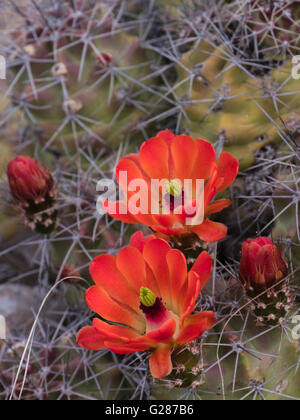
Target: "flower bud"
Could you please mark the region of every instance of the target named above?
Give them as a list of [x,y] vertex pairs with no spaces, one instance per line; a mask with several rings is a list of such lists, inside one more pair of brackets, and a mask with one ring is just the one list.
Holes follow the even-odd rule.
[[70,284],[75,284],[79,282],[80,273],[78,269],[75,266],[71,265],[65,265],[63,268],[63,269],[60,276],[60,280],[64,280],[65,283]]
[[241,265],[240,266],[240,279],[247,290],[259,292],[268,289],[277,284],[287,275],[288,269],[287,264],[278,248],[269,238],[262,237],[255,239],[249,239],[243,244]]
[[40,204],[53,195],[54,184],[52,176],[44,166],[39,162],[27,156],[18,156],[9,163],[7,171],[11,192],[14,198],[22,203],[26,207],[27,207],[33,204]]
[[48,170],[39,162],[27,156],[19,156],[9,163],[7,170],[8,179],[12,196],[20,203],[23,209],[25,217],[25,222],[31,229],[44,234],[48,234],[52,232],[56,225],[57,215],[57,211],[55,207],[55,197],[54,182],[52,177]]

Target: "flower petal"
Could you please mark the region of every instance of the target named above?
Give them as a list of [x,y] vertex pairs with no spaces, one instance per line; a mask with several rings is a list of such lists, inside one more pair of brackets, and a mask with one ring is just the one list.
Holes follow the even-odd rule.
[[216,164],[216,152],[213,146],[207,141],[202,139],[196,140],[197,146],[198,151],[196,164],[193,172],[192,179],[197,180],[207,180],[210,175],[213,169]]
[[165,347],[159,347],[155,350],[150,359],[150,367],[151,373],[154,378],[160,379],[164,378],[169,375],[172,371],[173,368],[171,358],[171,350],[169,346]]
[[97,318],[93,319],[93,326],[101,336],[102,335],[104,340],[121,342],[122,343],[127,343],[131,340],[140,336],[139,334],[130,328],[124,326],[114,325],[109,324]]
[[104,289],[108,295],[121,304],[129,306],[139,314],[140,312],[139,308],[140,304],[139,299],[139,294],[128,282],[125,277],[121,274],[116,265],[116,260],[114,256],[105,254],[98,257],[90,263],[90,273],[96,285]]
[[90,309],[108,321],[113,322],[121,323],[129,326],[140,331],[144,331],[145,323],[142,314],[138,315],[128,307],[124,305],[119,304],[114,300],[100,287],[96,286],[92,286],[86,293],[86,301]]
[[174,305],[175,312],[179,312],[179,302],[182,298],[179,293],[183,285],[187,279],[187,264],[186,259],[180,250],[172,249],[167,253],[166,258],[169,270],[170,282],[170,293],[172,300],[172,308]]
[[219,193],[227,188],[233,183],[237,176],[239,169],[239,161],[230,154],[226,152],[223,152],[220,157],[218,164],[218,179],[216,189],[217,187],[216,193]]
[[149,288],[155,295],[156,296],[160,296],[159,282],[157,282],[157,281],[154,274],[152,270],[149,266],[150,265],[146,264],[146,282],[145,287]]
[[188,279],[187,283],[183,285],[180,294],[182,296],[181,311],[182,315],[180,321],[180,326],[182,326],[184,321],[189,314],[194,311],[196,302],[200,293],[201,289],[201,281],[197,273],[191,270],[188,275]]
[[278,279],[278,281],[282,278],[275,278],[280,272],[283,278],[287,271],[287,266],[278,248],[273,244],[268,244],[261,247],[259,253],[258,252],[257,266],[261,270],[259,270],[263,275],[264,280],[267,287],[271,287]]
[[125,223],[130,224],[137,224],[138,222],[135,215],[133,215],[129,212],[128,208],[125,203],[121,202],[112,202],[104,201],[103,203],[104,209],[107,214],[113,218]]
[[[129,155],[128,157],[122,158],[118,164],[116,170],[117,181],[121,188],[124,192],[128,192],[128,187],[131,182],[135,180],[140,179],[144,180],[148,183],[148,179],[146,180],[140,169],[132,159],[131,160]],[[133,194],[133,192],[132,192],[128,194],[129,196]]]
[[130,243],[131,246],[137,248],[142,254],[145,245],[148,241],[154,239],[155,237],[156,236],[152,235],[145,237],[142,231],[138,231],[131,236]]
[[77,336],[77,344],[81,347],[85,348],[89,350],[101,350],[105,348],[105,345],[103,340],[103,336],[99,334],[97,330],[92,326],[89,326],[82,328],[79,332]]
[[175,219],[174,215],[170,214],[161,214],[157,215],[154,215],[153,218],[155,225],[160,225],[167,228],[172,228],[174,224],[175,220]]
[[130,344],[147,344],[149,347],[156,348],[159,343],[173,344],[173,338],[177,325],[175,319],[169,319],[158,329],[149,332],[143,336],[137,338],[130,341]]
[[[145,267],[145,273],[144,284],[141,286],[149,288],[156,296],[160,296],[160,291],[155,277],[151,269],[144,259],[143,259]],[[136,248],[142,253],[146,244],[156,238],[154,235],[151,235],[146,238],[143,236],[142,232],[138,232],[132,236],[130,242],[131,246],[132,246]],[[135,267],[134,263],[133,266]]]
[[143,143],[140,150],[140,159],[141,165],[144,170],[149,176],[151,178],[160,180],[165,179],[169,179],[169,148],[166,142],[162,139],[156,137],[149,140]]
[[155,277],[157,286],[160,292],[160,296],[167,305],[170,305],[170,292],[169,273],[169,269],[166,260],[166,256],[171,248],[169,244],[165,240],[161,239],[154,239],[148,242],[145,246],[143,253],[145,260],[151,269]]
[[170,130],[163,130],[157,134],[157,138],[161,139],[159,140],[164,140],[167,144],[171,144],[171,142],[175,136]]
[[193,232],[197,234],[200,239],[206,242],[216,242],[226,237],[227,235],[228,230],[226,226],[222,224],[208,220],[206,220],[200,225],[192,228]]
[[130,345],[124,344],[114,343],[116,342],[105,341],[105,346],[114,353],[116,354],[120,354],[124,355],[125,354],[129,354],[141,351],[145,351],[149,348],[147,345],[141,344]]
[[116,258],[116,264],[118,269],[123,275],[131,286],[136,289],[139,294],[141,287],[145,286],[146,276],[146,271],[145,262],[142,255],[140,251],[133,247],[128,246],[122,249],[118,254]]
[[260,270],[258,263],[258,255],[261,248],[258,243],[253,241],[248,244],[247,242],[243,244],[242,256],[241,265],[241,270],[245,273],[247,273],[247,277],[251,278],[255,278],[257,272],[259,268]]
[[215,165],[212,171],[208,181],[205,186],[204,193],[204,205],[206,209],[207,207],[214,197],[216,193],[216,185],[218,173],[217,170],[217,166]]
[[136,223],[143,224],[147,226],[152,227],[153,224],[155,224],[153,217],[150,213],[148,214],[143,213],[139,213],[135,215],[136,221]]
[[149,177],[143,169],[141,165],[140,160],[139,154],[135,153],[131,154],[130,154],[124,157],[123,159],[126,159],[124,158],[131,160],[139,170],[141,172],[143,179],[144,179],[149,182],[150,182],[150,178]]
[[173,159],[174,167],[174,177],[180,179],[184,186],[184,180],[191,178],[191,174],[193,170],[194,165],[196,161],[198,152],[197,144],[191,137],[184,135],[174,137],[171,144],[171,151]]
[[178,337],[176,341],[181,345],[185,344],[198,338],[206,331],[212,328],[217,322],[214,313],[209,311],[209,312],[198,313],[191,315],[185,320],[183,329]]
[[250,239],[246,241],[246,245],[248,243],[252,243],[254,242],[261,246],[268,245],[274,245],[274,244],[270,238],[266,237],[261,237],[254,239]]
[[223,200],[218,200],[208,205],[206,209],[205,210],[205,216],[207,216],[211,214],[217,213],[228,207],[232,204],[232,202],[231,200],[221,199]]
[[176,328],[176,322],[174,319],[170,319],[160,328],[156,330],[154,330],[146,334],[146,338],[152,341],[160,343],[168,343],[173,341],[173,336],[175,332]]
[[200,207],[201,203],[200,202],[196,200],[191,200],[193,201],[188,202],[181,206],[178,206],[175,210],[175,217],[177,221],[183,225],[187,225],[187,224],[191,225],[191,223],[196,216],[199,216],[200,212]]
[[197,273],[199,277],[201,284],[201,290],[204,288],[208,281],[211,275],[212,269],[212,264],[213,262],[211,256],[205,251],[203,251],[199,256],[196,261],[191,270]]

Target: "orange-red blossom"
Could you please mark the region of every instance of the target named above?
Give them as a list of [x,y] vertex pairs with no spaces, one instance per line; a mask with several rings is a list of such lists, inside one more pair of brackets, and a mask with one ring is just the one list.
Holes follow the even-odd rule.
[[[215,242],[227,236],[227,227],[223,224],[214,222],[208,219],[211,214],[219,212],[231,204],[231,200],[221,199],[213,202],[214,197],[232,184],[238,174],[239,164],[237,160],[228,153],[223,152],[218,159],[214,147],[207,141],[200,139],[195,140],[185,135],[176,136],[168,130],[160,132],[157,136],[143,143],[138,154],[131,154],[121,159],[116,170],[117,180],[127,199],[127,203],[118,203],[116,210],[112,212],[109,208],[111,203],[105,202],[108,214],[117,219],[130,224],[144,224],[150,227],[155,232],[169,236],[195,233],[202,241]],[[169,198],[164,196],[161,200],[170,199],[173,208],[170,214],[163,214],[163,212],[156,214],[151,210],[137,214],[132,214],[128,205],[128,200],[135,193],[128,188],[131,182],[141,178],[149,187],[148,203],[152,203],[156,199],[151,192],[151,180],[167,180],[170,193]],[[178,180],[183,185],[186,180],[192,180],[194,187],[198,180],[203,180],[205,185],[203,202],[199,203],[197,195],[193,194],[188,203],[182,203],[181,196],[185,192],[180,190]],[[190,207],[196,209],[194,216],[198,214],[198,207],[203,206],[204,220],[201,220],[200,224],[187,222],[191,220],[191,213],[185,210]],[[123,185],[121,174],[127,173],[127,183]],[[158,202],[157,207],[162,208],[163,202]]]
[[92,350],[100,350],[106,348],[118,354],[127,354],[140,351],[151,351],[150,366],[153,377],[158,378],[163,378],[170,374],[172,370],[171,353],[174,349],[198,338],[215,324],[216,320],[213,312],[192,313],[201,290],[210,278],[212,267],[212,260],[207,252],[201,253],[192,269],[188,273],[186,260],[183,254],[178,250],[174,249],[163,239],[154,237],[144,238],[142,232],[137,232],[132,238],[129,246],[121,250],[116,257],[109,255],[101,255],[90,264],[90,272],[95,284],[86,292],[86,300],[89,307],[107,321],[123,325],[111,325],[95,317],[92,326],[87,326],[79,332],[77,341],[80,346]]

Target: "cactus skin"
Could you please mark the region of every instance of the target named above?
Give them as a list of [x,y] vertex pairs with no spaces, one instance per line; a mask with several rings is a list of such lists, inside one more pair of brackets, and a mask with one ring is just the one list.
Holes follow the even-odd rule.
[[189,233],[191,234],[182,235],[178,237],[172,235],[169,242],[172,247],[181,251],[185,255],[187,262],[189,268],[191,268],[202,251],[207,250],[208,247],[207,244],[199,239],[198,236],[193,233]]
[[[87,137],[99,146],[104,145],[110,150],[116,148],[125,140],[137,136],[138,128],[144,119],[152,113],[151,98],[155,97],[155,80],[150,76],[155,63],[140,46],[138,38],[121,30],[111,14],[102,5],[95,10],[91,3],[74,2],[75,10],[69,1],[58,8],[43,9],[43,19],[36,13],[30,16],[21,31],[16,33],[10,44],[14,52],[10,58],[10,68],[16,74],[23,72],[13,96],[13,103],[22,108],[31,123],[35,125],[42,144],[50,147],[54,141],[56,148],[63,149],[64,141],[73,151],[79,139]],[[49,22],[49,26],[43,28],[44,19]],[[30,72],[24,69],[30,66]]]
[[[268,326],[258,325],[252,316],[247,315],[247,309],[230,319],[230,323],[220,323],[215,332],[211,334],[202,341],[195,343],[193,347],[186,349],[186,354],[182,354],[178,361],[177,367],[168,381],[155,381],[153,393],[155,399],[169,399],[176,400],[187,399],[194,400],[280,400],[299,399],[299,376],[296,371],[299,355],[299,349],[297,352],[297,342],[293,341],[286,335],[282,326]],[[220,359],[219,366],[216,360]],[[287,323],[284,328],[289,328]],[[288,371],[284,367],[289,366]]]
[[[178,95],[184,101],[187,118],[183,118],[182,125],[195,138],[200,136],[213,142],[221,138],[225,145],[225,150],[240,160],[241,169],[249,168],[255,161],[255,153],[262,148],[269,144],[280,144],[282,140],[278,133],[278,129],[274,124],[282,127],[281,121],[287,119],[292,109],[298,116],[300,111],[295,95],[288,94],[297,90],[298,82],[290,77],[292,64],[288,61],[285,65],[275,69],[263,77],[255,77],[246,70],[234,65],[228,65],[228,53],[223,45],[215,49],[210,45],[203,42],[183,56],[181,63],[177,68],[179,76],[176,83]],[[284,94],[285,102],[279,104],[276,110],[271,93],[276,91],[279,96]],[[194,74],[192,85],[190,80],[191,74]]]
[[292,307],[294,300],[294,296],[292,291],[287,281],[282,287],[282,285],[275,287],[270,291],[261,297],[258,298],[256,294],[252,292],[252,299],[250,291],[247,293],[250,299],[249,301],[251,309],[253,312],[259,325],[277,325],[278,323],[282,323],[287,319],[291,312]]
[[[299,38],[300,28],[299,18],[300,20],[300,2],[296,0],[278,1],[268,0],[252,0],[243,6],[244,18],[249,34],[249,38],[256,38],[266,46],[275,50],[290,51],[297,52],[300,44]],[[227,0],[228,6],[228,16],[236,11],[237,1]]]
[[[279,242],[289,256],[292,269],[298,269],[300,266],[300,220],[299,205],[300,201],[299,188],[299,171],[298,167],[294,167],[295,163],[297,166],[297,159],[290,162],[288,160],[288,166],[284,166],[275,181],[273,199],[274,197],[274,226],[272,230],[272,237]],[[296,280],[299,278],[299,273],[295,275]]]

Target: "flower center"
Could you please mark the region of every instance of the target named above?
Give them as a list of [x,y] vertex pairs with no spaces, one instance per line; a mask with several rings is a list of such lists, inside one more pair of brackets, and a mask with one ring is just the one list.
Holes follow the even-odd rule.
[[146,318],[147,330],[148,331],[158,328],[169,318],[169,313],[163,303],[161,298],[155,296],[153,292],[149,288],[142,287],[140,290],[140,301],[141,303],[140,308],[143,312]]
[[161,298],[155,296],[153,292],[149,288],[142,287],[140,290],[140,308],[143,312],[145,316],[146,320],[146,331],[147,333],[151,331],[156,330],[163,326],[168,320],[173,319],[176,321],[177,326],[179,326],[179,319],[177,315],[170,310],[166,308]]
[[166,189],[169,194],[175,198],[182,196],[182,190],[183,192],[182,186],[180,182],[174,179],[175,180],[168,181],[165,186]]
[[184,205],[184,192],[181,184],[180,181],[174,179],[165,183],[165,189],[167,192],[164,197],[164,202],[168,209],[172,212],[179,206]]

